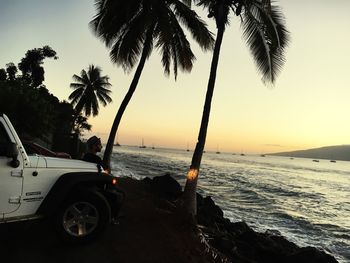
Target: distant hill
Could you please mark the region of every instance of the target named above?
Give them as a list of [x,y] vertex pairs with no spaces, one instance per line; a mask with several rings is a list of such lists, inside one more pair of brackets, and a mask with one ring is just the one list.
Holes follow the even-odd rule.
[[316,148],[305,150],[294,151],[288,152],[284,152],[269,154],[270,155],[284,156],[293,157],[312,158],[315,159],[322,159],[337,160],[350,161],[350,145],[342,145],[338,146],[330,146],[326,147]]

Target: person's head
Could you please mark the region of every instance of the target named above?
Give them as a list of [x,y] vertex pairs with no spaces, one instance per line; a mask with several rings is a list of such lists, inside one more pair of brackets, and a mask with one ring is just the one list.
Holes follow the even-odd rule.
[[91,152],[95,153],[100,152],[102,148],[102,144],[100,138],[96,137],[97,136],[94,136],[90,137],[87,141],[87,147],[89,152]]

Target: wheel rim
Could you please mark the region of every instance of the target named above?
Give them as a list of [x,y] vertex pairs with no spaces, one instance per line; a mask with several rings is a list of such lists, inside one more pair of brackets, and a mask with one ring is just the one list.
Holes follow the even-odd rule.
[[99,214],[95,206],[90,203],[84,202],[77,202],[70,205],[66,210],[63,216],[63,226],[66,232],[74,236],[78,237],[85,236],[93,232],[97,226],[99,221]]

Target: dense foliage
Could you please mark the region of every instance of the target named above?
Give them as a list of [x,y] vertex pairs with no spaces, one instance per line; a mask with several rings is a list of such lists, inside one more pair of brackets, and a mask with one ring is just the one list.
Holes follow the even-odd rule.
[[21,79],[17,79],[12,81],[0,81],[0,112],[5,113],[10,118],[20,136],[26,136],[48,140],[50,136],[55,130],[59,129],[70,134],[72,125],[70,122],[74,112],[72,106],[66,102],[61,102],[43,86],[39,88],[34,88]]
[[37,87],[41,85],[44,80],[44,74],[45,72],[42,66],[44,58],[51,58],[58,59],[56,52],[52,48],[48,46],[43,46],[45,47],[32,49],[27,51],[24,58],[23,57],[18,65],[19,70],[22,72],[22,77],[27,83],[33,87]]
[[19,135],[23,139],[39,139],[52,146],[52,150],[69,152],[74,158],[76,155],[77,147],[72,147],[72,144],[79,144],[79,136],[85,130],[90,130],[92,126],[87,123],[87,119],[76,113],[72,105],[65,101],[60,102],[57,97],[50,93],[46,87],[41,83],[44,79],[44,70],[42,66],[43,58],[53,57],[57,60],[56,52],[46,45],[42,48],[29,50],[21,61],[18,66],[22,75],[17,74],[18,70],[16,65],[13,62],[6,64],[5,68],[0,69],[0,113],[5,113],[10,119]]

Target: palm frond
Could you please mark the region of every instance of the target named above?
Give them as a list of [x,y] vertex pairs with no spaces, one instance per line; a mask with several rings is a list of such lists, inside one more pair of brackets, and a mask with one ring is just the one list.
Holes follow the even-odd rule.
[[103,40],[108,47],[109,47],[119,38],[121,33],[123,32],[129,21],[133,20],[133,17],[140,11],[141,5],[141,1],[129,0],[127,5],[124,0],[105,0],[101,1],[95,1],[97,13],[93,19],[90,23],[90,27],[97,37]]
[[242,15],[243,19],[242,25],[243,27],[243,35],[247,43],[250,48],[258,69],[262,74],[263,81],[274,83],[277,75],[281,69],[285,61],[283,54],[284,54],[283,50],[289,42],[288,32],[285,27],[283,18],[279,10],[273,6],[271,6],[271,12],[266,12],[266,10],[261,3],[258,1],[250,5],[246,6]]
[[92,115],[94,116],[98,115],[99,109],[99,104],[97,98],[97,96],[93,96],[91,102],[91,108],[90,108],[92,111]]
[[160,51],[162,57],[161,61],[163,66],[165,75],[169,76],[170,72],[171,60],[171,47],[170,43],[172,39],[173,35],[172,30],[171,32],[171,27],[169,27],[168,23],[165,23],[165,21],[160,22],[162,23],[157,23],[154,34],[157,36],[156,47],[161,50]]
[[75,105],[80,98],[81,98],[84,93],[84,88],[80,88],[75,90],[69,95],[68,99],[71,100],[71,104],[74,105]]
[[86,86],[85,85],[81,83],[70,83],[70,87],[74,89],[82,88]]
[[72,77],[74,81],[76,81],[78,83],[83,83],[84,82],[83,78],[75,74],[72,76]]
[[214,43],[214,39],[212,33],[207,29],[207,25],[204,21],[200,19],[196,12],[190,9],[185,5],[179,1],[174,1],[174,11],[179,20],[183,23],[192,35],[195,40],[203,50],[212,50]]
[[171,12],[170,17],[172,20],[172,24],[174,29],[173,44],[174,49],[173,50],[177,55],[177,60],[179,64],[181,70],[186,71],[191,71],[193,66],[193,62],[195,59],[195,57],[190,47],[190,44],[186,37],[186,36],[178,21],[173,13],[172,14]]
[[111,60],[115,63],[119,64],[126,70],[130,70],[135,64],[137,62],[142,50],[142,46],[144,42],[145,38],[145,29],[149,26],[145,22],[148,18],[146,12],[141,12],[130,21],[128,27],[125,27],[124,31],[120,35],[118,40],[113,44],[110,54]]
[[193,0],[181,0],[183,3],[189,7],[191,7],[192,1]]

